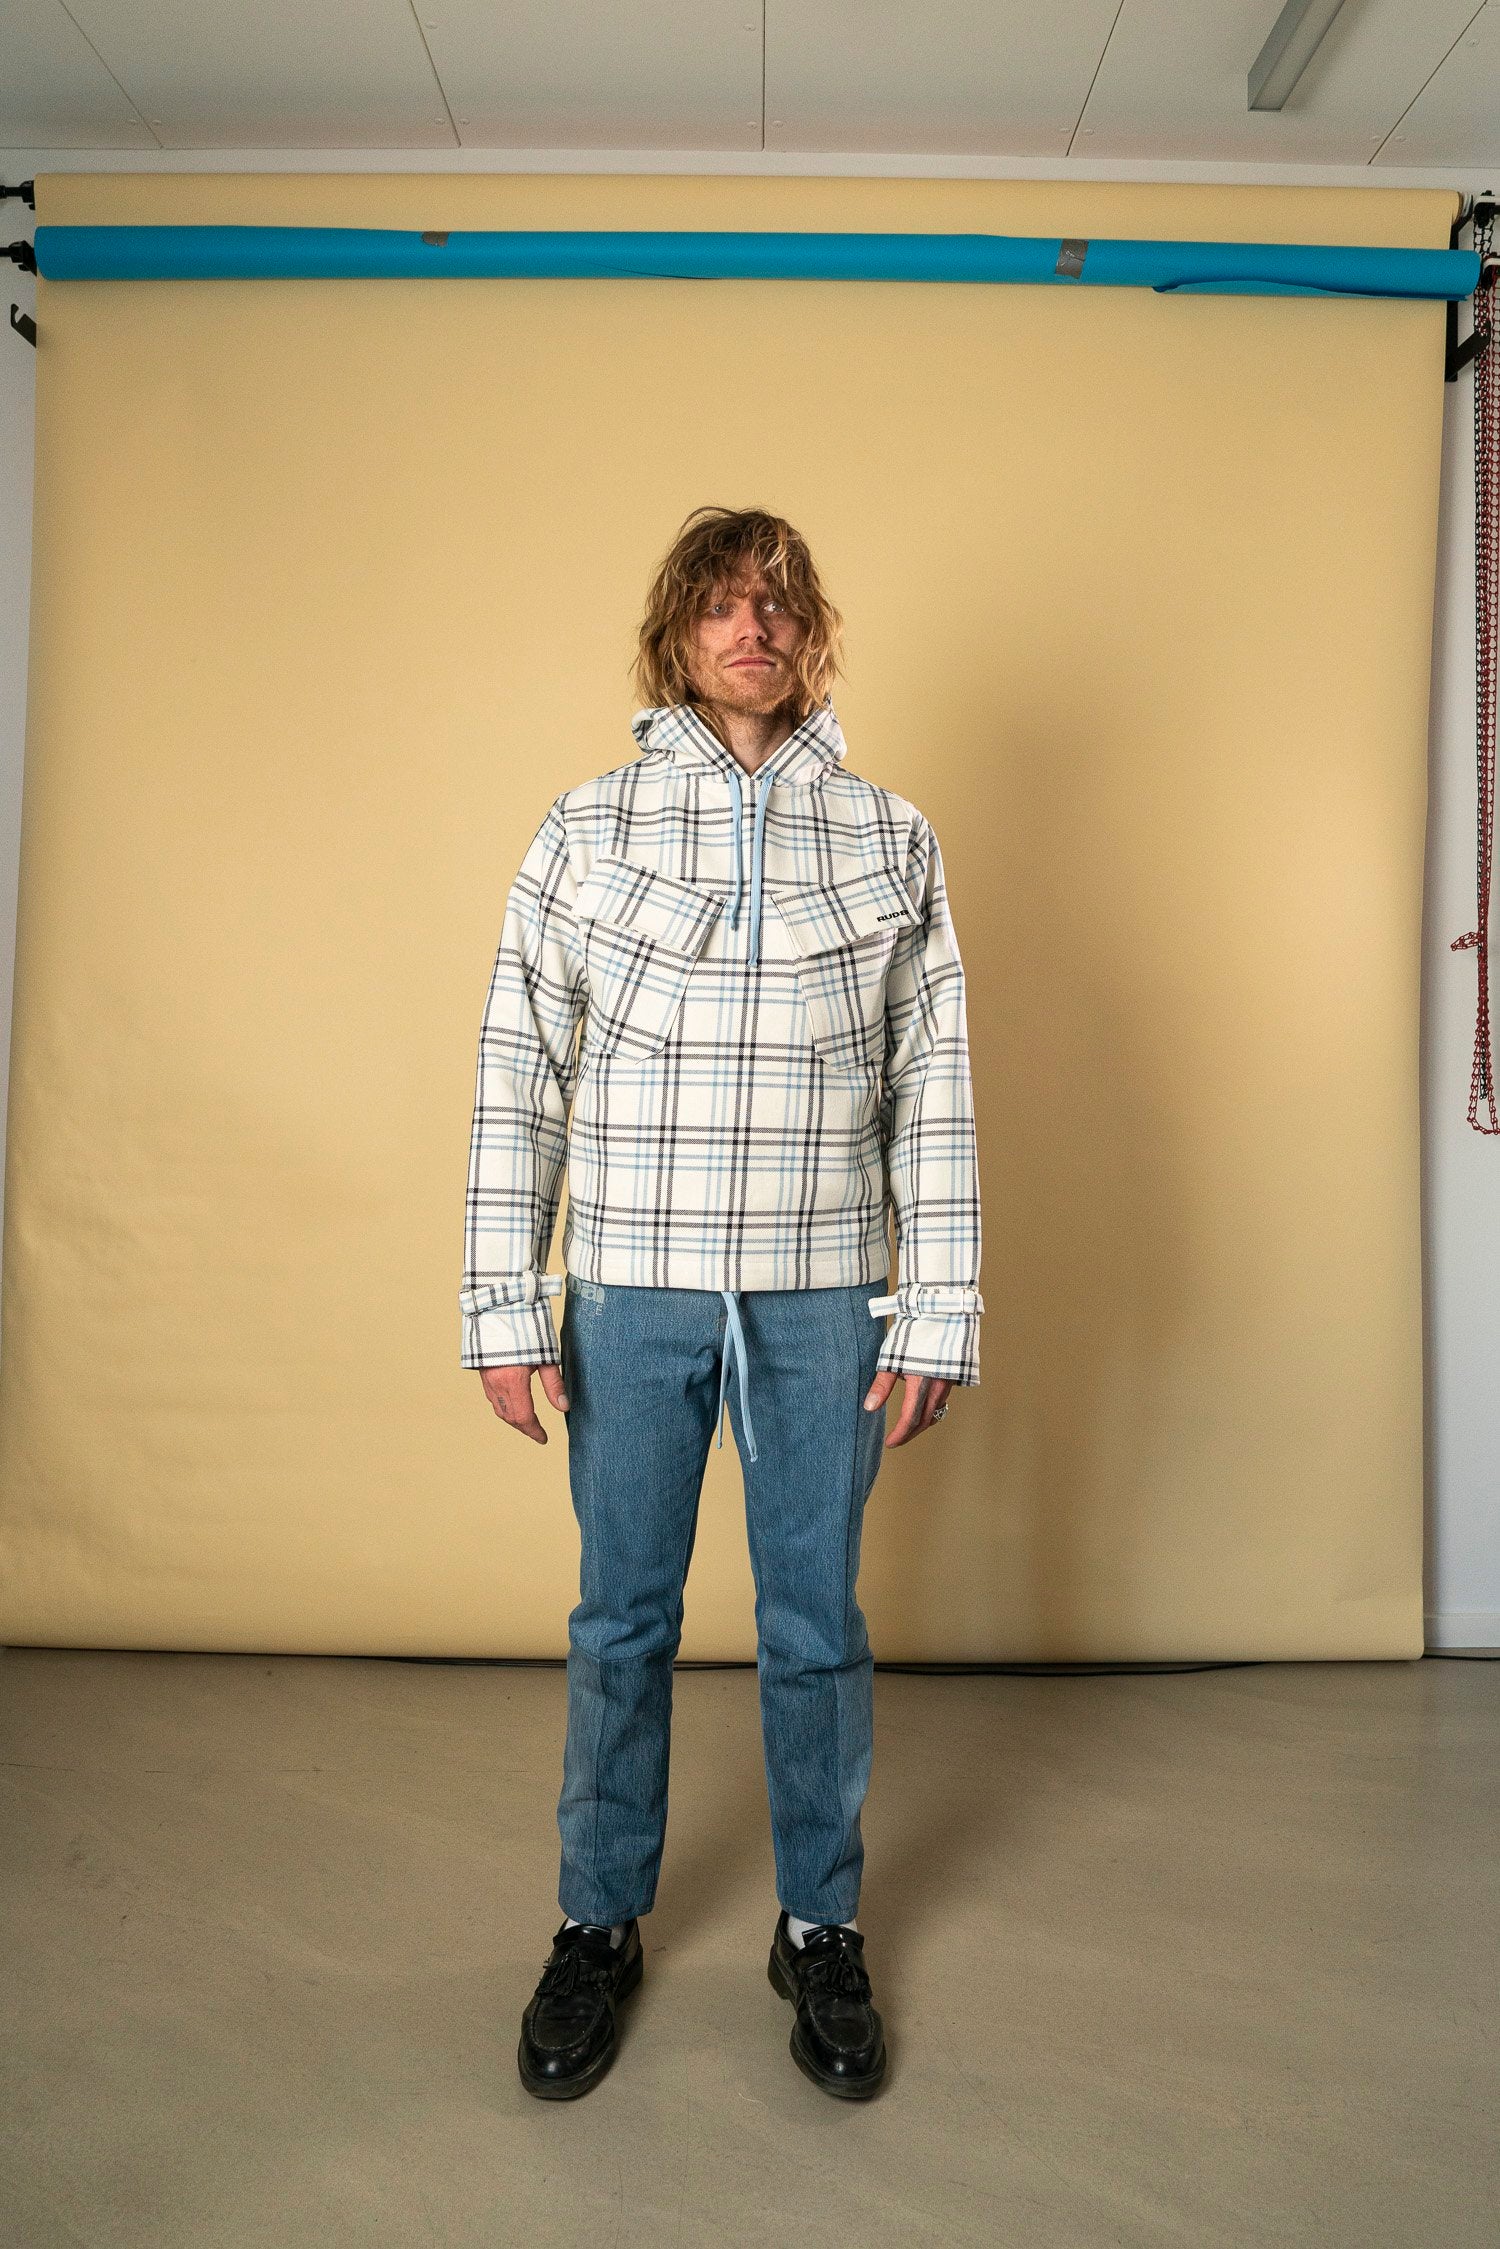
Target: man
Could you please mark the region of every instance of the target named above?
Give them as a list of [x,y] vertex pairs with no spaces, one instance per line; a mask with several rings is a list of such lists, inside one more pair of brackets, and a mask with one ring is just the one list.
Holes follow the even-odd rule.
[[[615,2055],[617,2005],[642,1972],[638,1919],[652,1909],[664,1840],[672,1675],[708,1446],[727,1404],[743,1471],[755,1592],[762,1730],[780,1908],[768,1960],[775,1988],[794,2005],[790,2051],[828,2093],[862,2099],[885,2072],[885,2042],[855,1919],[864,1845],[859,1830],[872,1753],[872,1653],[855,1595],[863,1508],[886,1448],[927,1433],[956,1385],[977,1385],[980,1217],[963,973],[932,826],[910,801],[845,768],[845,744],[828,695],[841,627],[802,538],[782,517],[711,507],[690,514],[657,572],[639,635],[637,757],[556,797],[512,884],[482,1021],[466,1212],[462,1363],[477,1370],[497,1417],[541,1444],[532,1375],[566,1416],[572,1501],[582,1537],[579,1603],[569,1615],[568,1716],[558,1814],[563,1922],[524,2016],[517,2061],[524,2085],[541,2098],[571,2098],[591,2089]],[[563,1290],[546,1268],[566,1168],[569,1196],[560,1345],[547,1299]],[[888,1205],[894,1205],[900,1285],[889,1289]],[[883,1408],[905,1378],[897,1424],[888,1436]]]

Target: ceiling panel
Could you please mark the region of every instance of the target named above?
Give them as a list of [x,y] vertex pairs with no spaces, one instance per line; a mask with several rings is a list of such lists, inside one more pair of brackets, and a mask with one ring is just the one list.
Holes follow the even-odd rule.
[[418,12],[463,142],[478,147],[759,150],[762,136],[762,21],[759,0],[645,0],[510,0],[499,10],[488,0],[434,0]]
[[1426,77],[1434,71],[1477,13],[1478,0],[1347,0],[1282,111],[1249,112],[1246,81],[1251,65],[1281,10],[1277,0],[1125,0],[1070,152],[1075,156],[1354,164],[1370,162]]
[[766,0],[766,147],[772,150],[1063,156],[1120,0],[1054,0],[1042,8],[1030,0],[821,0]]
[[1348,0],[1284,111],[1248,112],[1245,75],[1279,10],[1280,0],[886,0],[503,0],[156,0],[0,0],[0,145],[40,149],[611,149],[1043,159],[1475,166],[1500,162],[1500,0]]
[[255,0],[255,5],[190,6],[179,0],[68,0],[71,15],[152,129],[157,142],[168,148],[247,148],[453,147],[457,139],[416,18],[406,0],[338,0],[335,6],[307,7],[294,0]]
[[129,149],[157,147],[157,139],[58,0],[5,0],[0,15],[3,66],[0,70],[0,144],[38,150],[85,147]]
[[1378,165],[1470,165],[1491,168],[1484,186],[1500,187],[1500,9],[1491,0],[1425,85],[1375,160]]

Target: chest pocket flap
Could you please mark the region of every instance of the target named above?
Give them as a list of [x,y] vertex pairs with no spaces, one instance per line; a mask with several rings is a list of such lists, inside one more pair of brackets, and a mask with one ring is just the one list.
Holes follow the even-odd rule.
[[597,858],[579,886],[573,905],[584,953],[589,991],[589,1045],[601,1053],[639,1059],[657,1054],[665,1046],[681,1007],[693,966],[721,912],[721,895],[611,852]]
[[578,921],[596,920],[691,957],[696,957],[723,904],[718,894],[613,853],[597,857],[575,894],[574,913]]
[[779,886],[767,891],[795,949],[795,966],[815,1050],[827,1068],[842,1072],[865,1072],[881,1063],[884,1046],[885,976],[900,934],[923,919],[897,871],[880,865],[832,885]]
[[877,936],[898,935],[903,928],[920,922],[921,917],[896,869],[881,865],[833,885],[782,887],[767,889],[800,957],[809,958]]

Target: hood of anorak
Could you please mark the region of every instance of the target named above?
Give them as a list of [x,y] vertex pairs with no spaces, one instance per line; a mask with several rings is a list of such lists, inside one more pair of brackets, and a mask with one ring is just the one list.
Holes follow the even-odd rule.
[[660,760],[665,768],[684,773],[718,773],[725,779],[729,798],[733,884],[727,910],[730,930],[738,930],[744,882],[741,836],[745,787],[748,780],[755,805],[750,859],[748,959],[754,963],[760,960],[760,938],[764,825],[773,789],[819,786],[839,766],[844,754],[844,739],[829,698],[804,717],[751,778],[691,704],[638,709],[631,723],[643,760]]
[[[630,723],[644,761],[660,761],[680,771],[718,772],[740,776],[744,770],[691,703],[638,709]],[[830,700],[826,700],[805,716],[757,771],[757,776],[774,774],[777,786],[818,786],[845,756],[845,740]]]

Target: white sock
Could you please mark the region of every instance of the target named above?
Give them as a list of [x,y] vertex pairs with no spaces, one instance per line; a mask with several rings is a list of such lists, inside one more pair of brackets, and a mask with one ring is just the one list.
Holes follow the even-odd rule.
[[[788,1933],[794,1946],[801,1947],[807,1934],[811,1929],[830,1924],[805,1921],[788,1915]],[[834,1925],[857,1930],[857,1923],[852,1920]]]
[[[618,1947],[624,1939],[626,1928],[624,1924],[611,1925],[610,1934],[612,1946]],[[570,1927],[584,1925],[572,1917],[567,1917],[565,1925]],[[597,1924],[587,1924],[596,1927],[603,1925]]]

